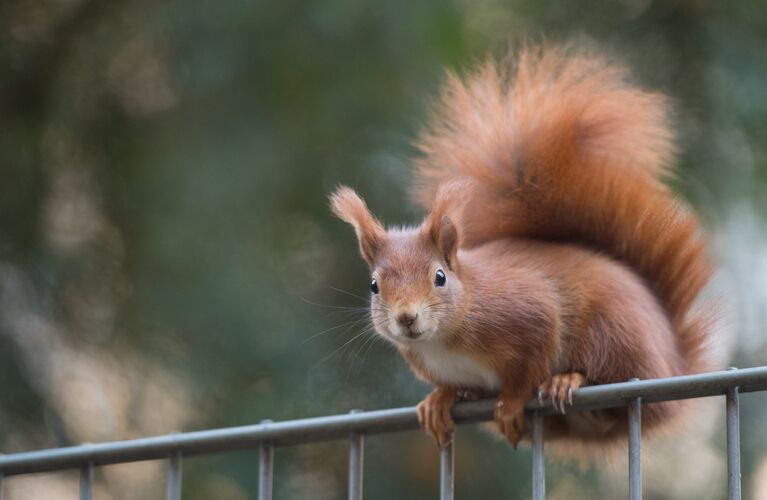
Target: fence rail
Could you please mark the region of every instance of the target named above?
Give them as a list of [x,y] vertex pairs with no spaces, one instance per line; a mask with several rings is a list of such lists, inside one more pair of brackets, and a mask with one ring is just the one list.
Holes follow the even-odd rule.
[[[173,434],[137,439],[0,455],[0,497],[2,497],[2,481],[9,476],[76,468],[81,469],[80,500],[90,500],[94,467],[101,465],[159,459],[167,459],[169,464],[167,498],[173,500],[181,499],[182,457],[216,453],[240,449],[260,449],[259,486],[259,499],[271,499],[274,448],[323,441],[347,439],[350,447],[349,464],[349,498],[355,500],[362,498],[364,435],[413,430],[419,427],[415,407],[370,411],[356,411],[346,414],[278,422],[264,421],[260,424]],[[728,499],[740,499],[739,394],[767,390],[767,366],[660,379],[640,380],[581,388],[573,397],[572,411],[629,406],[629,496],[632,500],[641,498],[640,442],[641,438],[640,420],[641,404],[673,400],[725,395],[728,462]],[[544,442],[542,416],[557,411],[549,403],[536,401],[529,402],[526,408],[531,412],[533,451],[533,500],[544,499]],[[454,421],[458,424],[492,420],[494,400],[458,403],[453,410]],[[440,489],[442,499],[453,499],[453,445],[441,452],[440,467],[441,474]]]

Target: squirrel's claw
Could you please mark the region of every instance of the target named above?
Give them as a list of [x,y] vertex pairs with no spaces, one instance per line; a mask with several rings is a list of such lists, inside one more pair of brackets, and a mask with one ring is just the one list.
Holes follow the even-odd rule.
[[552,406],[563,414],[565,414],[565,403],[573,405],[573,394],[587,381],[583,374],[576,372],[568,373],[555,375],[548,381],[540,385],[538,389],[538,399],[543,405],[543,397],[546,396],[550,398],[552,402]]
[[452,390],[440,388],[436,388],[422,401],[416,407],[419,422],[424,430],[436,440],[438,447],[443,448],[450,444],[455,426],[451,414],[452,407],[456,398],[456,392]]

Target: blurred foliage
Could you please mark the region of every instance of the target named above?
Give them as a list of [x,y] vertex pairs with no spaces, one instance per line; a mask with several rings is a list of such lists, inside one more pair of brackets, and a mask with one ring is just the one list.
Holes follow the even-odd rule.
[[[729,320],[718,349],[741,366],[767,364],[767,132],[767,3],[696,0],[587,2],[488,1],[367,3],[342,0],[320,2],[21,0],[0,3],[0,377],[0,449],[5,452],[278,419],[414,404],[427,388],[413,377],[400,357],[366,328],[367,273],[348,227],[330,217],[324,197],[339,182],[355,185],[386,223],[413,222],[419,213],[406,199],[413,139],[448,67],[462,72],[488,53],[499,54],[522,40],[583,38],[628,61],[642,82],[675,98],[681,150],[678,189],[704,213],[723,269],[714,292],[727,297]],[[647,498],[721,498],[724,487],[721,411],[712,405],[710,422],[691,426],[693,435],[648,454]],[[366,499],[435,497],[438,458],[426,437],[407,435],[370,438],[367,458]],[[460,429],[457,464],[459,498],[523,497],[529,494],[529,457],[471,429]],[[279,450],[276,482],[277,498],[341,498],[345,488],[345,449],[340,443]],[[240,453],[187,461],[184,498],[253,498],[256,486],[254,454]],[[623,498],[622,467],[580,468],[564,465],[549,470],[551,498]],[[154,468],[107,467],[98,472],[100,498],[145,498],[163,489],[162,464]],[[754,418],[744,420],[744,490],[752,499],[767,494],[766,434]],[[10,498],[57,498],[76,483],[66,474],[39,481],[7,480]],[[752,397],[745,409],[756,417],[767,408],[765,398]]]

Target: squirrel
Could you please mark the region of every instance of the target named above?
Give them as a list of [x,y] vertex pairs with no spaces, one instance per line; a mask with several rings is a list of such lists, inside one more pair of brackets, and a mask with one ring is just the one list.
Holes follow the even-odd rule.
[[[355,228],[361,254],[372,272],[370,313],[376,332],[394,344],[417,376],[435,387],[417,407],[420,425],[443,447],[451,441],[454,425],[450,410],[461,394],[497,394],[494,421],[514,448],[527,433],[523,408],[531,398],[550,399],[561,414],[543,419],[547,440],[568,439],[583,443],[605,443],[627,434],[627,409],[565,413],[566,406],[580,386],[689,374],[707,370],[710,317],[695,303],[713,273],[697,217],[676,197],[666,182],[676,150],[666,96],[632,85],[626,68],[597,53],[571,45],[524,47],[500,62],[490,59],[464,79],[450,72],[428,125],[416,141],[420,155],[414,162],[413,195],[429,213],[419,226],[386,229],[351,188],[340,186],[330,197],[332,212]],[[649,404],[642,412],[643,430],[659,429],[678,413],[679,402]]]

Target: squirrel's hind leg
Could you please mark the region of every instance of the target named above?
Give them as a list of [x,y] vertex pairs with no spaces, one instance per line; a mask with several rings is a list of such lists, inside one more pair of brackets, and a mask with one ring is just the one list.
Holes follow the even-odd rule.
[[512,445],[516,449],[519,442],[526,432],[524,410],[526,399],[510,394],[502,393],[498,396],[495,411],[495,419],[500,431]]

